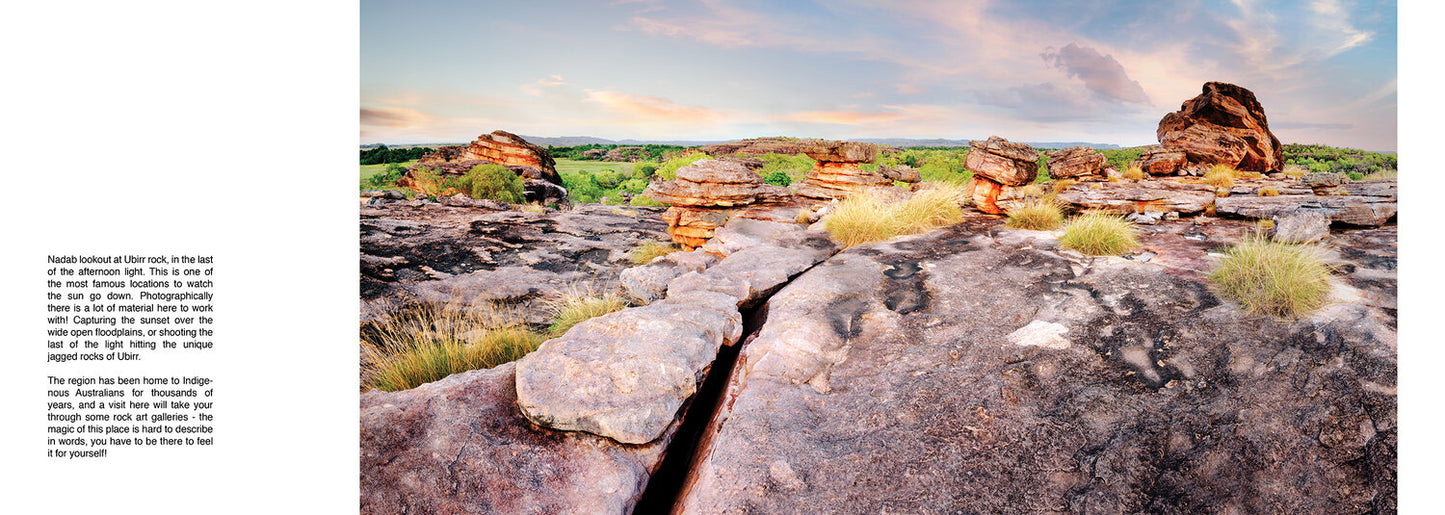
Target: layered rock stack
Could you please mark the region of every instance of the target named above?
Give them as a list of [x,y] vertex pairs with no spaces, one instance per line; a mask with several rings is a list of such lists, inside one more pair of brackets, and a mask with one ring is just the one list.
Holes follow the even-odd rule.
[[1098,180],[1106,179],[1109,166],[1105,155],[1091,148],[1082,146],[1076,146],[1047,152],[1050,177],[1055,179]]
[[674,242],[689,248],[696,248],[706,243],[718,228],[746,207],[754,205],[784,203],[791,200],[791,193],[785,188],[764,183],[763,179],[755,170],[763,163],[753,160],[722,159],[704,159],[678,169],[676,181],[653,182],[643,194],[654,200],[673,206],[662,214]]
[[1029,145],[1014,143],[996,136],[984,141],[975,140],[970,142],[972,148],[965,161],[965,165],[974,175],[973,180],[965,188],[979,210],[992,214],[1004,214],[1011,205],[1010,201],[1023,198],[1016,188],[1032,183],[1037,176],[1039,153]]
[[800,151],[818,162],[806,175],[805,180],[796,187],[796,194],[817,199],[845,198],[850,195],[876,187],[890,186],[895,180],[911,179],[915,183],[918,179],[905,173],[899,173],[890,168],[882,168],[877,172],[864,171],[860,164],[875,162],[878,154],[877,144],[843,141],[816,141],[809,145],[799,147]]
[[1236,85],[1219,82],[1207,82],[1200,95],[1183,103],[1179,111],[1165,115],[1158,125],[1156,135],[1163,149],[1183,152],[1188,163],[1201,165],[1224,164],[1242,170],[1266,173],[1282,171],[1283,167],[1282,145],[1269,129],[1263,108],[1251,91]]
[[1173,175],[1184,169],[1187,163],[1185,151],[1166,149],[1157,145],[1146,148],[1132,164],[1137,165],[1146,173],[1153,176]]
[[464,175],[475,166],[494,163],[503,165],[523,178],[526,200],[540,202],[566,199],[566,191],[553,159],[545,150],[509,132],[498,130],[481,136],[466,146],[452,146],[442,147],[418,160],[418,164],[412,167],[397,184],[406,187],[413,186],[411,175],[418,167],[425,166],[444,176],[452,177]]

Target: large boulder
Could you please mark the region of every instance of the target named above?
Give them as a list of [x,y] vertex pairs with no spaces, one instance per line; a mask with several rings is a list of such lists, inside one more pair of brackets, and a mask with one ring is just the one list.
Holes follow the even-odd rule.
[[1140,166],[1144,172],[1156,176],[1174,175],[1186,166],[1187,162],[1185,152],[1166,149],[1157,146],[1153,146],[1143,151],[1139,157],[1132,163]]
[[974,513],[1169,513],[1223,510],[1242,512],[1392,512],[1395,508],[1396,432],[1396,340],[1392,321],[1379,308],[1343,301],[1303,321],[1247,317],[1204,285],[1158,265],[1116,258],[1076,258],[1055,249],[1053,240],[1006,229],[954,228],[852,248],[804,273],[767,302],[766,322],[754,340],[745,343],[674,512],[692,513],[881,512]]
[[624,445],[587,433],[554,431],[531,424],[517,408],[514,362],[491,369],[455,374],[436,382],[400,392],[368,391],[360,397],[360,514],[429,513],[599,513],[630,514],[677,432],[675,426],[650,444]]
[[1040,154],[1031,147],[1025,144],[1011,142],[998,136],[992,136],[988,139],[970,141],[971,149],[965,161],[966,168],[972,171],[975,177],[981,177],[1005,186],[1023,186],[1031,183],[1037,178],[1037,162]]
[[1085,179],[1092,178],[1103,179],[1105,175],[1105,170],[1108,166],[1107,157],[1100,152],[1091,148],[1082,146],[1068,148],[1046,152],[1048,158],[1048,174],[1055,179]]
[[1200,95],[1183,103],[1179,111],[1167,114],[1159,123],[1156,134],[1162,148],[1184,152],[1189,162],[1195,164],[1225,164],[1240,170],[1263,172],[1277,172],[1283,169],[1282,145],[1269,129],[1264,110],[1251,91],[1236,85],[1219,82],[1207,82],[1203,87]]

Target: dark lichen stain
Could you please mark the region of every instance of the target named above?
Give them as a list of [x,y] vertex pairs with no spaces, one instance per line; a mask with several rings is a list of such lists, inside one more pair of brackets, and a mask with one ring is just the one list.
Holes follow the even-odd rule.
[[884,302],[885,307],[900,314],[905,315],[927,309],[931,300],[931,295],[926,286],[926,274],[918,261],[898,261],[886,267],[883,273],[885,279],[882,282]]
[[868,303],[865,296],[853,296],[835,300],[829,303],[826,312],[835,334],[844,339],[854,338],[860,335],[862,330],[862,315],[868,311]]

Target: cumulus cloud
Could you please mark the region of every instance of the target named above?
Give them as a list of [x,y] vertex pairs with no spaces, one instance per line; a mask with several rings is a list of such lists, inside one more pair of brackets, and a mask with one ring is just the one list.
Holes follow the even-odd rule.
[[1071,77],[1080,79],[1088,90],[1101,97],[1124,102],[1148,104],[1149,100],[1140,83],[1130,78],[1122,65],[1111,55],[1105,55],[1092,48],[1071,43],[1059,49],[1048,48],[1040,55],[1046,62],[1065,72]]

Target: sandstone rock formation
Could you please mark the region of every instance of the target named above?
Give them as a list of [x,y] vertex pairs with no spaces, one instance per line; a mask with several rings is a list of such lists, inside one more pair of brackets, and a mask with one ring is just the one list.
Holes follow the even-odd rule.
[[1088,147],[1078,146],[1051,151],[1045,153],[1048,157],[1048,169],[1049,176],[1055,179],[1063,179],[1070,178],[1082,180],[1095,179],[1102,179],[1106,177],[1105,171],[1108,166],[1107,157],[1102,153]]
[[657,201],[674,206],[662,215],[668,226],[668,232],[676,243],[689,248],[699,247],[713,236],[714,231],[729,219],[742,213],[746,206],[791,202],[792,196],[788,189],[764,183],[763,178],[754,171],[762,166],[761,161],[734,158],[702,159],[678,170],[676,181],[652,182],[643,194]]
[[1185,151],[1171,150],[1157,146],[1153,146],[1143,151],[1140,156],[1132,163],[1138,165],[1148,174],[1155,176],[1173,175],[1181,171],[1187,163]]
[[1386,223],[1398,213],[1397,183],[1393,180],[1384,180],[1344,184],[1332,187],[1340,189],[1340,195],[1284,195],[1263,197],[1235,196],[1216,199],[1216,212],[1250,218],[1262,219],[1271,218],[1299,211],[1320,213],[1331,221],[1356,226],[1375,227]]
[[523,178],[527,201],[541,202],[565,199],[566,193],[561,177],[555,170],[555,161],[545,150],[509,132],[498,130],[480,136],[469,145],[442,147],[420,159],[397,184],[410,188],[413,174],[418,167],[426,167],[442,175],[451,177],[463,175],[478,165],[495,163],[504,165]]
[[[704,431],[677,510],[683,513],[809,512],[1072,513],[1170,513],[1222,509],[1244,512],[1389,512],[1395,510],[1396,372],[1394,321],[1355,293],[1306,321],[1247,318],[1185,271],[1118,258],[1071,258],[1055,249],[1051,240],[997,229],[984,232],[955,228],[847,250],[801,276],[768,300],[766,322],[756,338],[745,344],[712,421]],[[1192,242],[1169,234],[1169,242]]]
[[965,160],[965,166],[974,173],[973,180],[964,188],[977,209],[992,214],[1006,214],[1009,205],[1008,199],[1022,198],[1018,191],[1009,188],[1027,185],[1036,179],[1039,153],[1027,145],[1014,143],[993,135],[988,140],[981,141],[977,140],[971,141],[971,149]]
[[1098,210],[1125,215],[1138,212],[1155,211],[1165,213],[1198,214],[1216,200],[1216,188],[1203,184],[1192,184],[1161,180],[1134,183],[1128,182],[1107,182],[1073,186],[1058,195],[1057,200],[1070,204],[1075,210]]
[[795,190],[798,195],[818,199],[845,198],[854,193],[891,185],[895,178],[906,178],[912,175],[893,171],[890,167],[888,173],[863,170],[860,165],[876,161],[878,153],[877,145],[866,143],[843,141],[815,141],[801,149],[804,154],[817,161],[813,169],[807,173],[804,181],[796,186]]
[[1236,85],[1218,82],[1207,82],[1203,87],[1200,95],[1183,103],[1179,111],[1167,114],[1159,123],[1156,134],[1162,148],[1184,152],[1188,161],[1195,164],[1226,164],[1241,170],[1264,172],[1277,172],[1283,169],[1282,146],[1269,129],[1264,110],[1251,91]]

